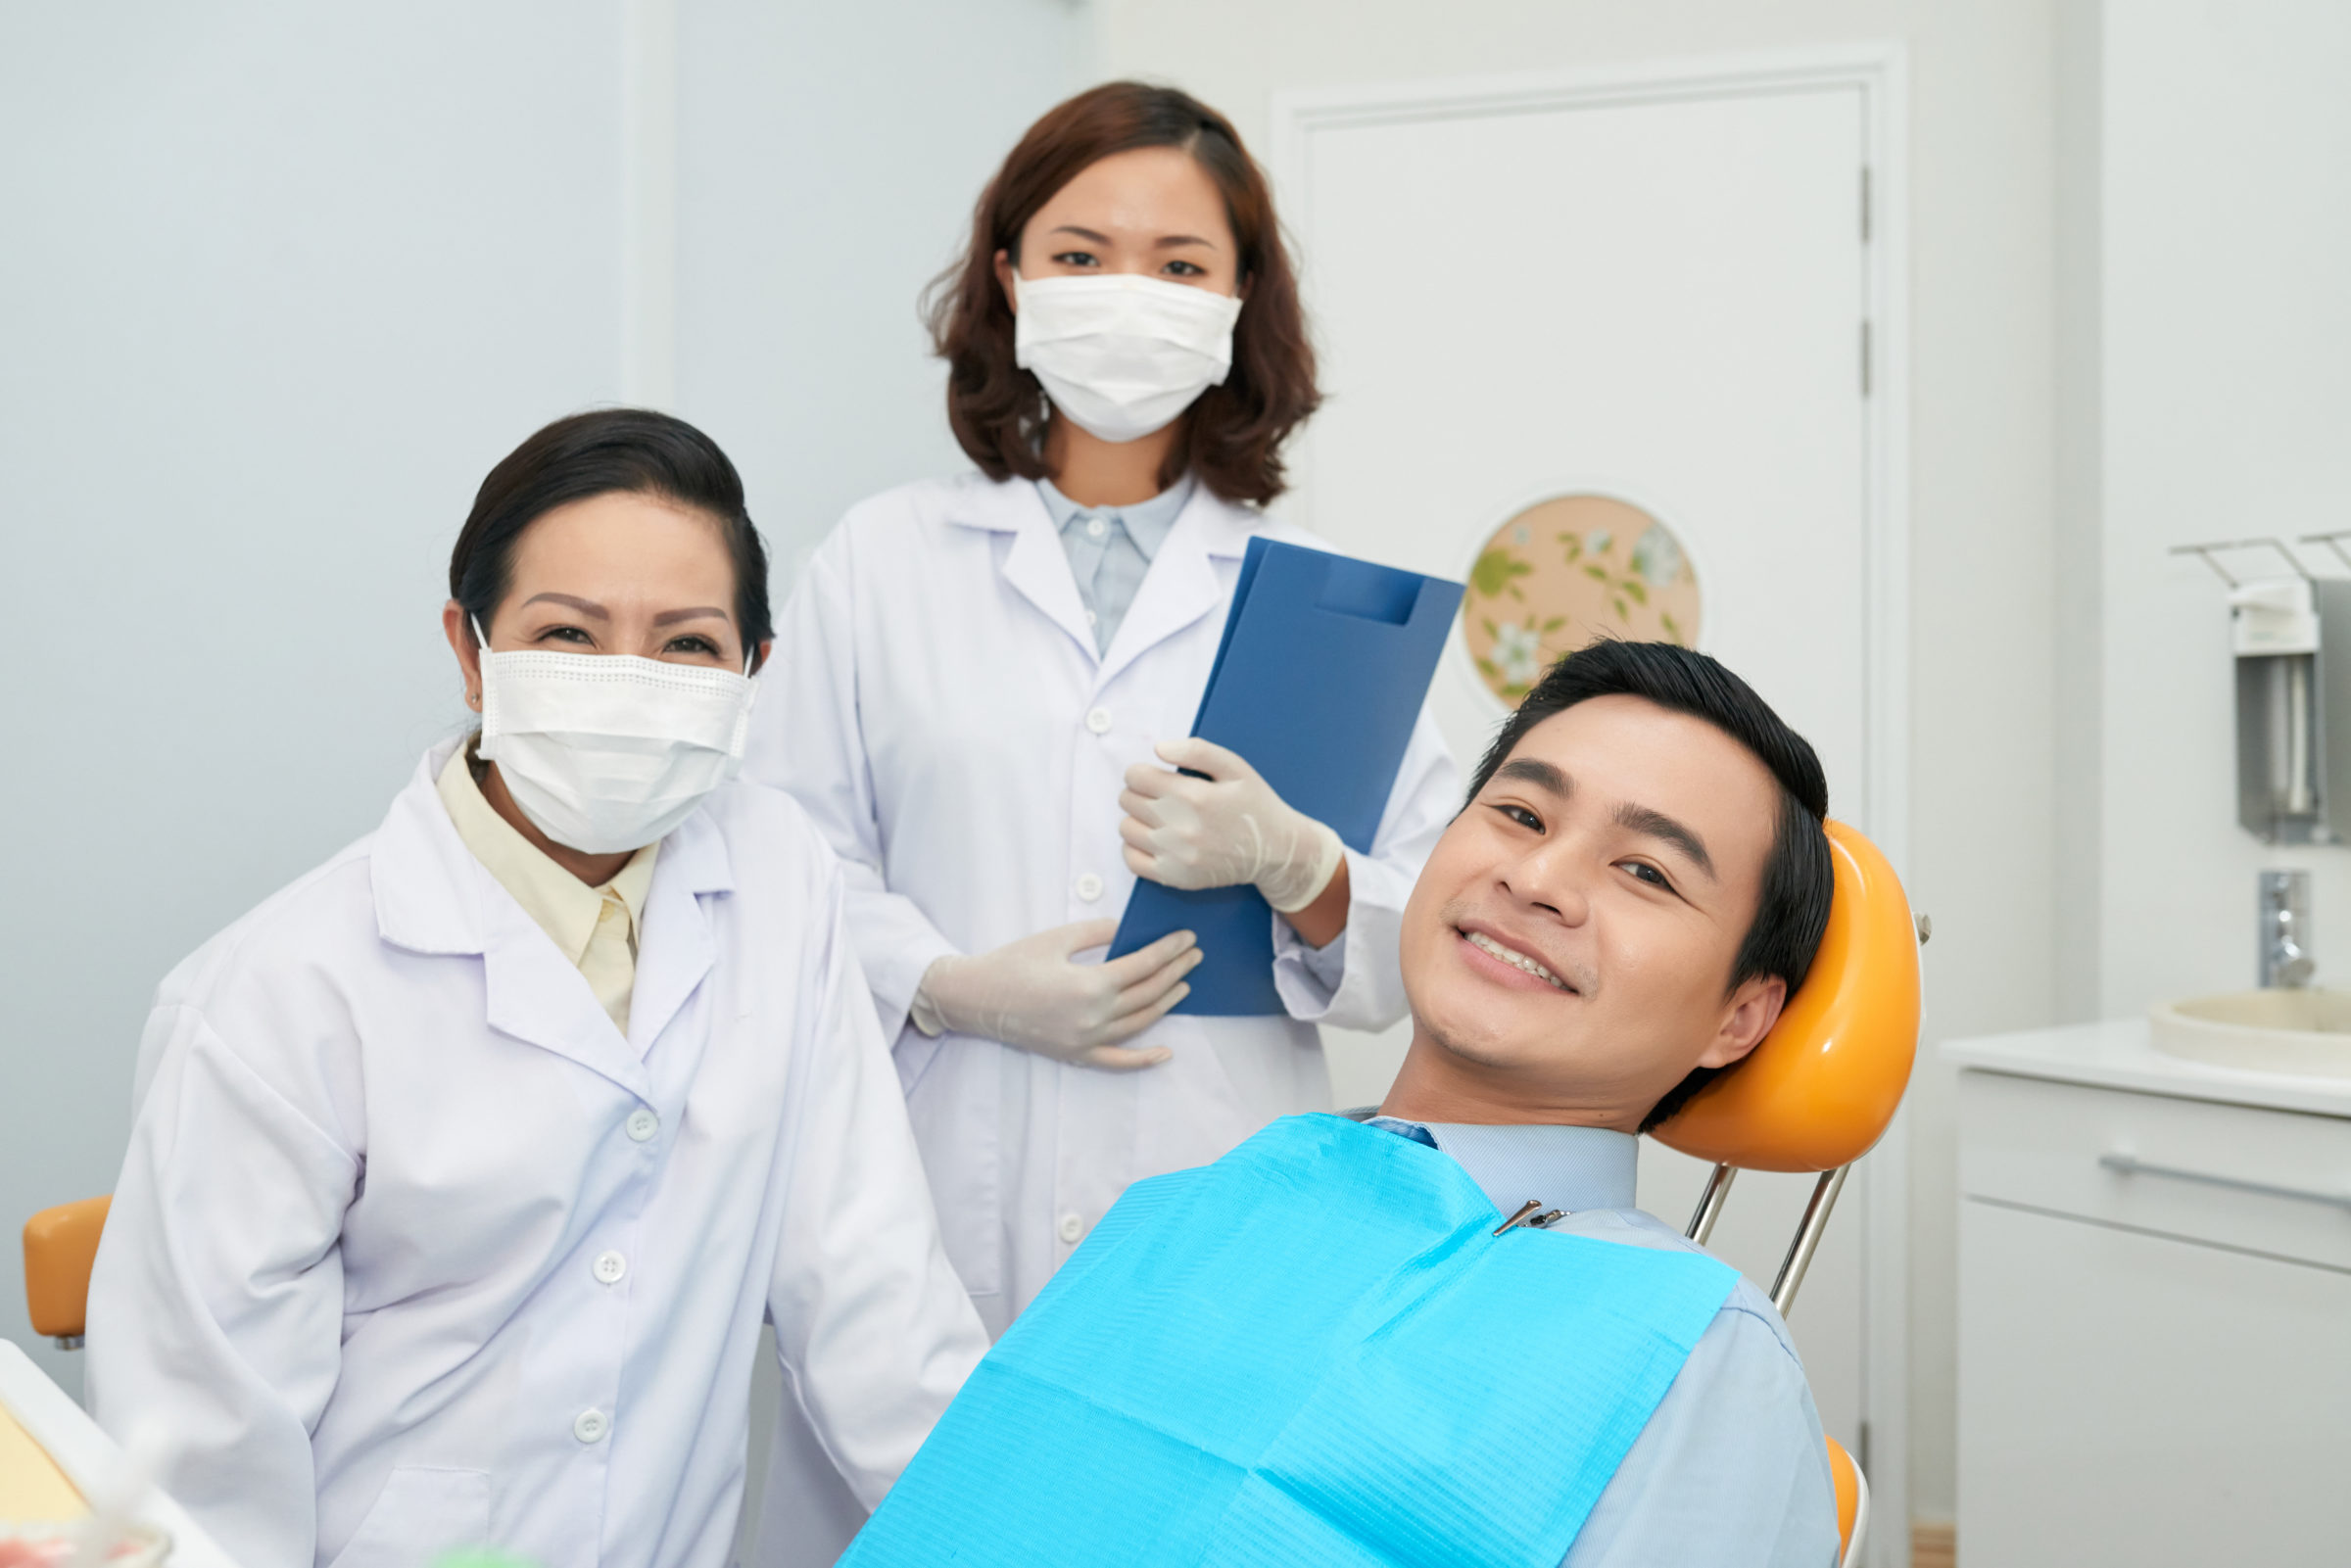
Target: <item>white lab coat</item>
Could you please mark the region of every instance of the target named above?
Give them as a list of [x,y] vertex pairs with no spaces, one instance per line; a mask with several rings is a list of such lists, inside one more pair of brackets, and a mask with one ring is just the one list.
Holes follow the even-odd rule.
[[1459,804],[1457,769],[1425,711],[1413,735],[1370,854],[1347,851],[1352,897],[1335,986],[1323,983],[1286,922],[1275,916],[1275,975],[1287,1017],[1168,1017],[1131,1044],[1173,1048],[1168,1064],[1128,1074],[1072,1066],[977,1037],[927,1038],[905,1022],[922,972],[942,953],[979,953],[1050,927],[1121,914],[1135,879],[1120,854],[1123,774],[1191,729],[1251,536],[1329,548],[1313,536],[1199,488],[1170,531],[1107,651],[1099,655],[1063,546],[1033,483],[969,476],[894,489],[855,507],[814,554],[784,611],[753,727],[746,774],[792,791],[848,865],[850,927],[894,1051],[951,1258],[991,1331],[999,1335],[1133,1180],[1213,1162],[1273,1117],[1330,1104],[1318,1024],[1380,1028],[1404,1015],[1397,938],[1402,908],[1429,849]]
[[724,787],[665,840],[647,899],[628,1039],[615,1030],[583,976],[461,843],[433,786],[446,745],[430,754],[380,829],[210,940],[165,981],[141,1045],[133,1133],[91,1285],[89,1376],[96,1416],[119,1438],[152,1422],[170,1444],[162,1483],[248,1568],[421,1565],[451,1545],[490,1542],[540,1563],[721,1568],[730,1561],[744,1477],[749,1376],[763,1316],[773,1317],[789,1392],[862,1502],[879,1500],[984,1349],[984,1336],[944,1257],[900,1097],[845,930],[840,867],[790,799],[750,784]]

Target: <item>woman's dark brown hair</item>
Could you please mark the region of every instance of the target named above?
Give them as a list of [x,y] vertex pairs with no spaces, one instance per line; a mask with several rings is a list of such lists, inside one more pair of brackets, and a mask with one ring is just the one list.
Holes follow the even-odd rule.
[[979,199],[967,252],[928,290],[927,314],[936,352],[949,362],[948,410],[952,430],[966,453],[992,479],[1050,477],[1041,451],[1049,404],[1035,376],[1015,364],[1015,320],[994,272],[994,256],[1003,251],[1018,264],[1020,235],[1036,212],[1080,171],[1107,156],[1141,148],[1174,147],[1189,153],[1220,189],[1239,252],[1239,280],[1247,299],[1235,325],[1230,372],[1193,404],[1160,479],[1164,487],[1188,469],[1215,494],[1228,500],[1266,503],[1286,488],[1281,444],[1319,404],[1313,350],[1267,181],[1226,119],[1179,90],[1119,80],[1091,89],[1057,106],[1030,128]]

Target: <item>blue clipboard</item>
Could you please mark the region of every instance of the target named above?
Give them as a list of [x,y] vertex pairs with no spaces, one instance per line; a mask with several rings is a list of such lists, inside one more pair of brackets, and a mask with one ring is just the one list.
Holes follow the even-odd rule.
[[[1463,585],[1258,537],[1249,543],[1222,639],[1192,733],[1244,757],[1289,805],[1332,828],[1348,847],[1368,853],[1463,590]],[[1284,1012],[1272,978],[1272,911],[1252,885],[1189,891],[1138,879],[1108,954],[1115,959],[1176,930],[1194,930],[1204,957],[1176,1013],[1206,1016],[1269,1016]]]

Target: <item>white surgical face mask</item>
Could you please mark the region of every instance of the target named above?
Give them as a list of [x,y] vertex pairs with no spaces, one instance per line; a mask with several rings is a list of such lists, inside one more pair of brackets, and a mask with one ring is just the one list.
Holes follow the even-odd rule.
[[477,754],[497,763],[507,789],[525,816],[551,839],[579,851],[602,854],[638,849],[668,834],[714,789],[735,775],[744,754],[755,686],[745,673],[627,656],[527,651],[491,652],[476,623],[481,655],[483,730]]
[[1016,363],[1034,372],[1058,411],[1102,441],[1123,444],[1152,433],[1176,419],[1210,386],[1223,382],[1230,366],[1232,330],[1241,308],[1240,298],[1135,274],[1094,274],[1028,279],[1016,273]]

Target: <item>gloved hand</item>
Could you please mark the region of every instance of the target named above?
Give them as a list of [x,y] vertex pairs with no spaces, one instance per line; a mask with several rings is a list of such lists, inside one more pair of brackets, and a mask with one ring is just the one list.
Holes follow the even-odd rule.
[[1175,932],[1116,961],[1082,965],[1071,962],[1076,954],[1110,944],[1119,923],[1100,919],[1050,928],[981,955],[947,955],[936,960],[923,973],[911,1014],[926,1033],[956,1032],[984,1037],[1064,1062],[1115,1070],[1131,1070],[1160,1065],[1174,1054],[1163,1046],[1141,1051],[1118,1044],[1149,1026],[1189,994],[1183,978],[1202,960],[1192,931]]
[[1128,769],[1120,802],[1128,815],[1120,825],[1127,864],[1140,877],[1185,890],[1253,883],[1275,910],[1288,914],[1304,909],[1322,893],[1343,861],[1344,848],[1334,830],[1289,807],[1245,760],[1222,746],[1194,737],[1160,743],[1156,753],[1171,765],[1210,776],[1199,780],[1144,764]]

